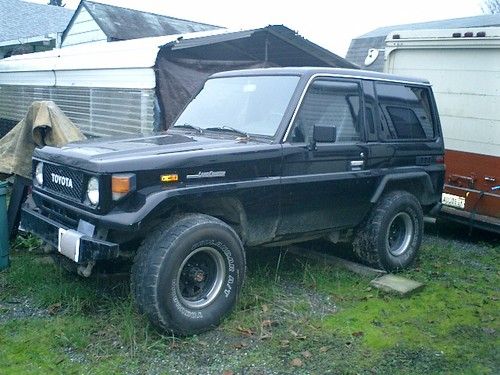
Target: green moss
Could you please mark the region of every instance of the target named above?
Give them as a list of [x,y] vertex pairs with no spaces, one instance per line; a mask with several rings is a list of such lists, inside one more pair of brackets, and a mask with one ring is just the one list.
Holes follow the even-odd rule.
[[450,333],[460,326],[480,326],[485,318],[496,314],[493,304],[482,305],[484,296],[471,295],[459,290],[438,286],[428,286],[423,292],[406,300],[401,300],[397,298],[388,298],[381,295],[345,308],[337,314],[325,319],[324,327],[349,335],[355,332],[363,332],[364,341],[370,348],[383,349],[399,344],[432,347],[450,354],[459,350],[464,343],[454,337]]
[[79,373],[81,368],[79,364],[68,361],[66,350],[69,342],[73,348],[82,349],[87,343],[82,331],[88,327],[89,323],[82,319],[56,318],[53,319],[41,319],[19,320],[12,321],[0,326],[0,358],[2,358],[2,373],[7,374],[34,373]]

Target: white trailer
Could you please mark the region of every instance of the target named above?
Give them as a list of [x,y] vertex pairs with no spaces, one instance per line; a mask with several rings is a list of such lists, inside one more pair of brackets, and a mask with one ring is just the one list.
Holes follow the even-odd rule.
[[38,100],[53,100],[77,126],[85,133],[92,136],[103,136],[145,133],[153,131],[156,81],[155,72],[155,64],[160,47],[180,39],[199,38],[222,33],[228,31],[222,30],[145,38],[109,43],[94,43],[11,57],[0,61],[0,119],[16,122],[23,118],[32,102]]
[[442,204],[442,215],[473,226],[500,232],[500,28],[494,27],[460,29],[396,31],[389,34],[386,40],[384,72],[426,78],[432,83],[442,124],[446,150],[445,161],[447,169]]

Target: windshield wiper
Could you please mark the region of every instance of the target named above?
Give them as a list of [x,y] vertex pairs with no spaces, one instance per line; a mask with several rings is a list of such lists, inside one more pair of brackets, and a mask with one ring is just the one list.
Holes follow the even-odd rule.
[[177,128],[183,128],[192,129],[197,131],[201,134],[203,133],[203,129],[200,127],[193,125],[185,123],[186,124],[175,125],[172,127]]
[[225,131],[235,133],[245,137],[246,138],[250,138],[249,134],[241,130],[228,126],[220,126],[218,127],[213,127],[205,128],[205,130],[214,131]]

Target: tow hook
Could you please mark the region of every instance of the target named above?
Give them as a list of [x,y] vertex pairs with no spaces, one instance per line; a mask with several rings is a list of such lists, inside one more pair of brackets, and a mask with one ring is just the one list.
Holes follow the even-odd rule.
[[93,268],[95,265],[95,261],[89,261],[86,266],[78,266],[77,271],[79,275],[87,278],[91,275]]

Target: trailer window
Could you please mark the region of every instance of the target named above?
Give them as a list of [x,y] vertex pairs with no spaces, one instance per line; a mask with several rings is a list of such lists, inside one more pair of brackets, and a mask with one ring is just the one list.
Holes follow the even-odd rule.
[[395,139],[435,139],[435,127],[432,114],[428,89],[415,86],[396,84],[376,83],[376,89],[379,102],[381,122],[380,123],[380,130],[382,137],[388,140]]

